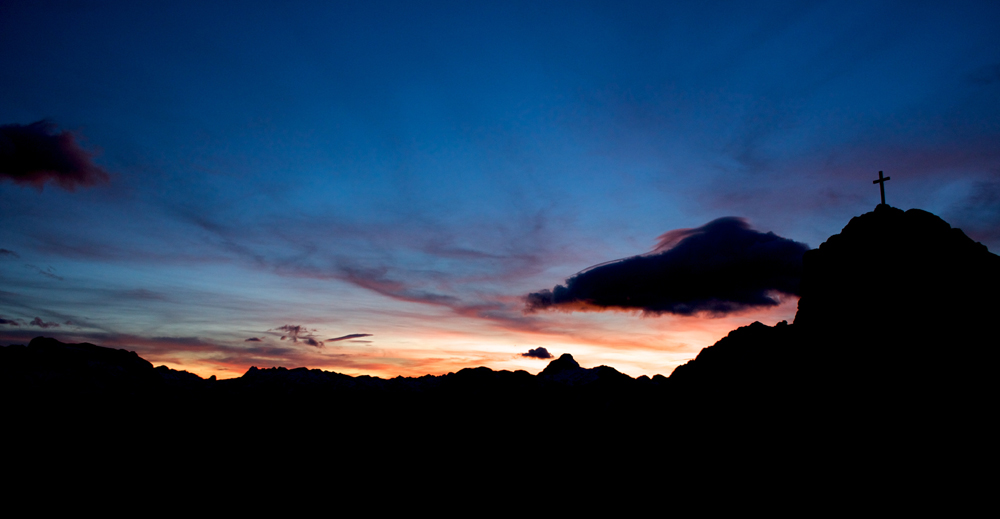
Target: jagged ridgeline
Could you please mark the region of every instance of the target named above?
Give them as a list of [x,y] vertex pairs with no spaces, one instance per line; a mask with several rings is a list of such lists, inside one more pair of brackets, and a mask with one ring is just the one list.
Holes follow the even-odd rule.
[[254,368],[235,380],[205,380],[190,373],[153,366],[133,352],[37,337],[27,346],[0,347],[0,382],[12,409],[35,413],[50,408],[78,420],[97,415],[156,418],[164,409],[200,423],[243,423],[251,417],[270,416],[269,422],[254,421],[255,427],[276,427],[292,416],[296,424],[370,431],[407,427],[412,436],[462,426],[495,433],[509,427],[574,427],[591,435],[620,434],[631,426],[658,435],[717,434],[731,430],[809,428],[849,437],[859,426],[909,432],[906,442],[921,441],[948,428],[995,431],[984,419],[995,406],[996,316],[1000,310],[1000,258],[930,212],[879,205],[874,211],[852,219],[842,231],[805,255],[802,295],[794,322],[768,326],[758,323],[739,328],[666,377],[632,379],[610,367],[583,368],[568,354],[552,362],[538,375],[476,367],[441,376],[383,379],[306,369]]

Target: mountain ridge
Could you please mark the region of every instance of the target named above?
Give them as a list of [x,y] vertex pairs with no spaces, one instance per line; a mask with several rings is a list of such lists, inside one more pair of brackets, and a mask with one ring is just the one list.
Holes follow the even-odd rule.
[[[869,348],[881,364],[892,360],[880,356],[891,350],[897,353],[902,342],[926,355],[934,342],[949,334],[966,341],[986,341],[991,329],[973,326],[962,328],[932,326],[936,321],[926,301],[972,300],[984,292],[1000,293],[1000,258],[934,214],[917,209],[903,210],[880,204],[874,211],[852,218],[843,230],[803,256],[802,294],[794,321],[769,327],[758,322],[738,328],[716,343],[703,349],[696,358],[677,368],[667,377],[659,375],[634,379],[608,366],[582,368],[568,353],[553,361],[535,377],[521,371],[470,368],[439,376],[381,378],[363,375],[357,377],[307,368],[249,368],[234,384],[314,385],[352,390],[368,388],[374,391],[422,391],[440,386],[443,380],[524,379],[525,374],[543,383],[573,386],[630,381],[656,387],[691,383],[699,377],[715,380],[780,376],[797,362],[814,363],[815,352],[799,351],[803,341],[824,347],[836,347],[836,341],[849,341],[857,347]],[[37,337],[21,352],[13,345],[1,349],[7,387],[18,378],[16,363],[27,362],[22,368],[38,371],[49,361],[53,372],[47,376],[38,373],[24,379],[24,383],[62,377],[79,382],[80,376],[105,374],[112,385],[127,380],[137,384],[195,387],[202,379],[194,374],[161,366],[156,368],[133,352],[102,347],[87,343],[65,344],[51,338]],[[996,302],[980,302],[960,308],[983,322],[1000,309]],[[943,320],[954,321],[963,317],[952,307],[933,306],[933,311],[944,315]],[[735,348],[736,343],[751,344],[762,341],[770,344]],[[928,276],[935,269],[948,275]]]
[[757,322],[737,328],[667,376],[632,378],[608,366],[583,368],[569,353],[551,361],[539,374],[476,367],[438,376],[378,378],[303,368],[249,368],[241,378],[214,380],[148,363],[133,352],[37,337],[29,345],[0,347],[0,390],[8,397],[7,416],[25,427],[25,441],[51,445],[62,431],[86,432],[96,438],[127,436],[136,442],[152,439],[200,452],[215,441],[252,452],[261,437],[289,446],[320,433],[361,449],[356,456],[388,448],[384,456],[415,455],[425,463],[430,453],[460,454],[522,438],[533,446],[542,438],[558,439],[563,450],[595,450],[611,457],[625,448],[639,459],[690,467],[774,464],[801,467],[803,454],[811,467],[848,466],[875,461],[903,473],[919,474],[926,459],[945,472],[958,470],[959,461],[983,456],[998,430],[990,418],[996,403],[996,337],[992,324],[1000,290],[1000,259],[931,213],[880,206],[861,216],[804,257],[803,290],[795,320],[770,326]]

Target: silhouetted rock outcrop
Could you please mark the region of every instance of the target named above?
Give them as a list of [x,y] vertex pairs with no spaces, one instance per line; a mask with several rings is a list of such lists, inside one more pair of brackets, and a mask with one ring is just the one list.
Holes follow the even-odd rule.
[[1000,258],[933,214],[916,209],[905,211],[881,204],[874,211],[852,219],[842,232],[831,237],[818,248],[805,253],[802,293],[794,325],[768,330],[759,323],[735,331],[712,347],[706,348],[692,364],[678,368],[670,378],[678,381],[693,379],[695,371],[704,378],[741,378],[739,365],[751,368],[744,371],[779,376],[781,370],[796,367],[799,371],[828,375],[846,380],[851,377],[904,378],[916,383],[948,375],[939,369],[942,365],[961,361],[964,372],[977,370],[995,360],[994,316],[1000,311]]
[[[880,204],[874,211],[852,219],[842,232],[804,255],[801,299],[794,323],[771,327],[757,323],[737,329],[672,373],[669,388],[683,401],[691,415],[706,419],[717,429],[736,424],[755,424],[758,443],[767,444],[782,437],[782,448],[812,449],[817,441],[824,442],[832,458],[856,459],[860,455],[895,459],[920,450],[934,450],[942,442],[980,447],[996,426],[987,423],[983,410],[995,408],[996,350],[995,317],[1000,311],[1000,258],[932,214],[916,209],[905,211]],[[775,433],[784,428],[813,431],[806,436],[784,436]]]

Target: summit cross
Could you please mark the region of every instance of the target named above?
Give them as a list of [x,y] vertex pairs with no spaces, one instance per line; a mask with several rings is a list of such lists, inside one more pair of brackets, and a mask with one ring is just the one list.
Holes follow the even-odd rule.
[[890,180],[891,177],[883,177],[883,172],[879,170],[879,179],[873,181],[873,184],[879,184],[880,186],[881,200],[881,204],[884,205],[886,204],[885,199],[884,182]]

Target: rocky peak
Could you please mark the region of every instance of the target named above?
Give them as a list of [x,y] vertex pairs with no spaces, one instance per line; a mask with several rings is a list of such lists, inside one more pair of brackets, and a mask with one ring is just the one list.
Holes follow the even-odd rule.
[[563,353],[558,359],[551,361],[541,373],[538,374],[541,376],[554,376],[567,371],[571,371],[581,369],[579,363],[568,353]]
[[849,341],[853,347],[870,346],[938,350],[947,344],[975,342],[985,337],[1000,306],[996,294],[1000,287],[1000,258],[937,216],[918,209],[903,210],[880,204],[875,210],[852,219],[839,234],[832,236],[817,249],[806,252],[803,259],[802,289],[795,324],[839,341]]

